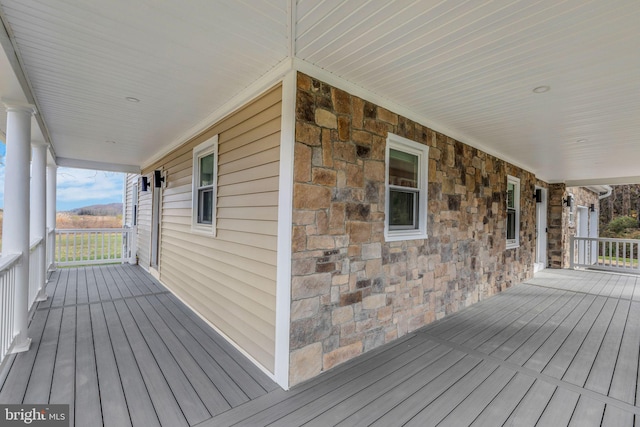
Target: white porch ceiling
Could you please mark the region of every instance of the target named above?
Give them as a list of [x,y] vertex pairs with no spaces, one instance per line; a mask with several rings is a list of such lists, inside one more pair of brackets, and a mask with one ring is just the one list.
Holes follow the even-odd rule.
[[[401,112],[454,137],[525,167],[545,180],[603,184],[640,180],[640,3],[636,0],[442,1],[314,0],[231,0],[225,1],[129,0],[0,0],[2,15],[47,126],[57,157],[95,163],[141,166],[179,140],[248,87],[292,56],[300,63],[400,108]],[[532,89],[546,84],[552,90],[536,95]],[[126,97],[140,98],[140,103],[127,102]]]

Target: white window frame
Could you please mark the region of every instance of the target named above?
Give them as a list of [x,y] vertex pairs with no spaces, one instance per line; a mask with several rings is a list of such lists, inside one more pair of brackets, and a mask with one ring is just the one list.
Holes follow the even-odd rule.
[[[389,133],[386,141],[385,158],[385,224],[384,233],[385,241],[397,241],[423,239],[428,238],[427,231],[428,203],[428,162],[429,164],[428,146],[391,133]],[[389,223],[390,199],[389,171],[390,157],[390,150],[392,149],[408,153],[418,157],[418,186],[417,191],[418,197],[417,227],[414,229],[390,229]]]
[[[195,147],[193,151],[192,186],[192,231],[198,233],[210,235],[215,237],[216,233],[217,205],[218,149],[218,135],[216,135]],[[214,154],[214,173],[213,182],[211,186],[213,190],[212,211],[212,224],[198,223],[199,199],[198,194],[200,188],[198,184],[200,181],[200,159],[211,154]]]
[[[514,184],[514,196],[515,222],[515,239],[506,239],[506,248],[509,249],[516,248],[520,246],[520,213],[521,209],[520,202],[520,197],[521,189],[520,187],[521,183],[519,178],[514,177],[510,175],[507,175],[507,194],[505,202],[505,212],[508,208],[508,184]],[[508,215],[505,219],[505,237],[507,237],[508,227]]]
[[575,217],[576,219],[576,211],[577,209],[575,201],[575,197],[573,193],[568,193],[567,200],[569,201],[569,205],[568,222],[570,227],[572,227],[576,226]]

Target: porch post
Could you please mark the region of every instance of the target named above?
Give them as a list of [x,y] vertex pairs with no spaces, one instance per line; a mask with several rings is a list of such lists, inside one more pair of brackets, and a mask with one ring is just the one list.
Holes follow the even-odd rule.
[[47,169],[46,188],[46,225],[48,232],[52,232],[47,241],[47,270],[53,269],[55,264],[56,218],[56,206],[57,174],[57,165],[53,164],[48,164],[46,168]]
[[41,244],[35,249],[38,251],[36,273],[38,287],[38,292],[36,296],[36,301],[42,301],[46,300],[45,286],[46,280],[46,192],[46,177],[47,145],[44,143],[32,143],[32,159],[31,168],[32,172],[31,185],[30,235],[32,241],[36,239],[41,239]]
[[20,263],[16,266],[15,277],[16,286],[15,295],[15,337],[13,353],[28,351],[31,341],[28,337],[28,333],[29,255],[30,246],[29,237],[30,185],[30,159],[31,117],[36,108],[32,105],[7,102],[3,100],[7,113],[6,151],[3,234],[3,253],[21,253]]

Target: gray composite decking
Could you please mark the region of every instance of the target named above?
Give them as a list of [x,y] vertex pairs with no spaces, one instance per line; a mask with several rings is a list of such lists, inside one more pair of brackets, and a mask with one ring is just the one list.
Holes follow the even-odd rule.
[[71,426],[183,426],[194,425],[265,394],[279,387],[214,331],[152,277],[138,267],[127,265],[103,266],[59,269],[53,274],[47,287],[48,300],[41,303],[34,312],[29,328],[32,345],[28,352],[12,356],[4,376],[0,381],[0,403],[70,403]]
[[70,403],[75,409],[75,425],[136,426],[158,425],[241,426],[363,426],[466,426],[633,426],[640,413],[638,394],[640,339],[640,284],[637,276],[585,271],[546,270],[537,274],[535,278],[412,333],[323,374],[288,391],[281,390],[145,272],[127,265],[59,270],[48,290],[52,298],[38,307],[31,323],[32,350],[15,357],[5,378],[0,378],[0,403]]

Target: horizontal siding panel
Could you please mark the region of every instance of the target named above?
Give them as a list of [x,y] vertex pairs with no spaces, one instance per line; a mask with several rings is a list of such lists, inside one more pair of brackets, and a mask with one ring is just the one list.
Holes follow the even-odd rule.
[[263,124],[275,120],[280,120],[281,110],[281,104],[276,104],[263,111],[258,113],[247,120],[219,134],[219,146],[224,147],[225,143],[239,136],[259,128]]
[[200,246],[225,253],[229,253],[243,258],[249,256],[256,261],[275,266],[277,262],[276,252],[274,250],[255,247],[247,247],[247,245],[226,240],[226,241],[220,239],[193,233],[186,233],[183,231],[175,230],[168,226],[163,229],[163,239],[166,235],[169,239],[171,237],[182,238],[196,246]]
[[242,171],[220,176],[218,180],[218,185],[220,186],[261,179],[279,176],[279,161],[255,167],[249,171]]
[[234,195],[253,194],[263,192],[279,191],[279,177],[271,177],[258,180],[245,182],[223,186],[219,186],[218,191],[218,197]]
[[184,278],[168,272],[164,274],[163,280],[174,292],[230,338],[265,367],[273,372],[275,360],[272,348],[275,346],[275,341],[263,336],[254,330],[254,325],[244,321],[243,317],[246,311],[238,311],[238,307],[225,307],[218,302],[199,292],[192,287],[186,286]]
[[275,236],[277,235],[278,222],[274,221],[253,221],[230,219],[221,219],[217,221],[217,226],[218,230],[225,230],[236,231]]
[[218,208],[235,207],[245,207],[253,209],[265,206],[277,206],[278,202],[278,192],[259,193],[246,195],[218,197]]
[[252,247],[274,251],[274,253],[277,249],[277,239],[276,237],[261,235],[257,235],[249,233],[237,232],[225,230],[218,230],[217,236],[216,238],[222,241],[225,241],[237,243]]
[[[164,249],[171,263],[181,263],[181,268],[201,275],[197,284],[227,297],[231,300],[236,299],[240,295],[249,299],[267,310],[260,313],[267,313],[268,309],[275,301],[275,284],[273,280],[262,277],[249,271],[214,260],[197,252],[184,250],[167,244]],[[203,273],[202,264],[216,269],[217,273],[215,277],[210,277]],[[264,319],[269,321],[270,317],[265,314]],[[214,281],[223,286],[214,286]]]
[[217,217],[219,219],[227,218],[234,219],[241,219],[265,221],[268,220],[277,221],[278,217],[278,207],[263,207],[259,209],[233,208],[218,208]]
[[213,127],[217,133],[221,133],[245,122],[259,112],[269,109],[273,105],[281,103],[282,97],[282,90],[280,85],[278,85],[261,96],[261,97],[245,107],[229,116]]
[[263,137],[261,135],[258,141],[253,142],[249,145],[245,145],[241,147],[220,155],[219,164],[225,164],[232,161],[240,159],[253,154],[262,152],[272,148],[280,146],[281,133],[279,131]]
[[275,134],[280,131],[281,123],[281,117],[276,117],[268,122],[264,123],[259,126],[239,135],[235,138],[223,141],[219,141],[219,151],[220,155],[228,153],[252,143],[258,141],[266,136]]
[[[277,267],[273,264],[269,264],[250,258],[230,253],[217,250],[211,250],[210,248],[197,246],[187,239],[187,235],[183,234],[184,238],[172,237],[166,236],[165,241],[166,244],[187,252],[194,252],[201,251],[208,259],[218,261],[234,268],[251,272],[264,278],[272,280],[275,276]],[[270,291],[265,289],[264,291],[271,294],[275,294],[275,289]],[[244,254],[251,254],[251,251],[245,251]]]
[[239,171],[246,171],[261,165],[274,162],[279,161],[279,147],[275,147],[265,151],[248,156],[225,164],[221,164],[219,168],[219,176],[222,176]]
[[182,200],[184,201],[169,202],[163,203],[163,207],[165,210],[168,209],[183,209],[190,208],[192,205],[191,200]]

